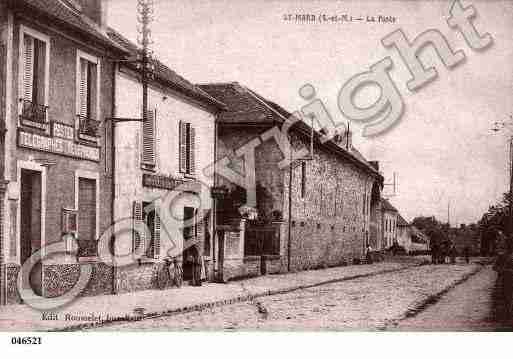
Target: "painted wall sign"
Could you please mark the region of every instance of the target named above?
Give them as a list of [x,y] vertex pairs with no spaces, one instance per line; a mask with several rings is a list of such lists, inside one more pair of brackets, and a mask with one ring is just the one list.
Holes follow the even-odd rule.
[[169,190],[173,190],[179,187],[182,191],[186,192],[190,192],[199,193],[201,190],[201,184],[195,181],[186,181],[168,176],[164,175],[148,174],[143,174],[143,186],[148,187],[164,189]]
[[53,137],[49,137],[20,130],[18,134],[18,145],[22,147],[53,153],[76,158],[94,161],[99,161],[100,157],[99,148],[82,145],[68,139]]
[[52,132],[54,137],[56,137],[65,139],[70,140],[74,140],[74,127],[67,125],[59,123],[53,122],[52,125]]

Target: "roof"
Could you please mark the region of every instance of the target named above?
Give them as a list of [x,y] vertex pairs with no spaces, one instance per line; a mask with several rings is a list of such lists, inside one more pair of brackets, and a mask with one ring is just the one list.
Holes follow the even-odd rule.
[[63,26],[82,35],[98,41],[102,44],[121,53],[127,53],[124,49],[110,39],[104,30],[97,24],[93,20],[82,14],[74,11],[59,0],[8,0],[10,8],[21,10],[25,14],[30,13],[33,17],[50,19],[54,24]]
[[[252,90],[247,88],[236,82],[229,83],[199,84],[201,88],[219,100],[226,104],[227,110],[219,115],[218,122],[223,125],[264,125],[269,126],[280,125],[293,115],[293,114],[274,102],[267,99]],[[359,152],[348,151],[332,141],[320,142],[319,140],[322,135],[315,131],[315,135],[316,139],[321,146],[332,151],[382,180],[382,176],[375,168],[371,166]],[[291,128],[309,136],[311,132],[311,127],[303,121],[297,121]]]
[[[181,76],[157,59],[152,59],[155,66],[155,74],[157,79],[164,82],[184,94],[196,99],[214,106],[220,109],[225,109],[226,105],[200,88]],[[120,46],[127,50],[132,56],[137,56],[141,50],[138,46],[114,29],[109,27],[107,30],[107,34],[111,40],[115,42]],[[126,62],[126,66],[135,70],[135,65]]]
[[386,211],[389,211],[398,212],[398,211],[387,199],[383,198],[381,199],[382,203],[382,209]]
[[397,223],[398,226],[407,227],[411,225],[400,215],[402,214],[398,214]]

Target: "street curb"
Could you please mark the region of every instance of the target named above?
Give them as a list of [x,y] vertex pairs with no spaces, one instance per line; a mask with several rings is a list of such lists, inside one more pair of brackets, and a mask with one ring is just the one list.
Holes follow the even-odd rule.
[[391,329],[398,326],[401,321],[414,317],[429,307],[439,302],[442,297],[450,291],[459,285],[462,284],[480,272],[486,267],[487,263],[483,263],[477,262],[478,267],[463,276],[438,292],[430,295],[426,298],[422,300],[413,303],[402,315],[397,318],[389,320],[382,326],[376,329],[381,331],[385,331]]
[[385,269],[379,271],[342,277],[305,285],[298,285],[274,290],[270,289],[255,293],[251,293],[244,295],[240,295],[233,298],[203,303],[166,310],[139,315],[129,314],[109,319],[91,323],[86,323],[60,328],[50,329],[44,330],[50,332],[67,332],[98,328],[114,324],[125,322],[132,322],[163,317],[171,316],[224,306],[232,304],[251,301],[257,298],[288,293],[299,290],[314,288],[320,286],[379,275],[384,274],[401,271],[429,264],[427,261],[393,269]]

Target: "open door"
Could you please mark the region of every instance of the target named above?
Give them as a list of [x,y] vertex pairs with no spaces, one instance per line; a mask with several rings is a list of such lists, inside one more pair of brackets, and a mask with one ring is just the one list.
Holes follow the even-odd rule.
[[[20,231],[21,259],[23,265],[33,254],[41,248],[41,231],[42,187],[42,177],[41,172],[23,169],[21,170],[20,207]],[[42,266],[40,262],[34,265],[29,276],[29,283],[23,283],[23,288],[29,288],[30,286],[37,295],[42,295]]]

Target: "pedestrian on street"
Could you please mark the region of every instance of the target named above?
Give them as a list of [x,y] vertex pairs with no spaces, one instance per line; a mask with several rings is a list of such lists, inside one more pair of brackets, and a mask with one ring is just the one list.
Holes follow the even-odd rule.
[[450,260],[451,264],[456,264],[456,257],[457,253],[456,248],[454,244],[451,244],[449,251]]
[[366,258],[366,262],[367,264],[371,264],[373,263],[372,258],[372,254],[371,256],[372,249],[370,245],[371,244],[367,244],[365,256]]
[[467,246],[464,247],[464,253],[465,261],[468,265],[469,264],[470,256],[470,248]]

